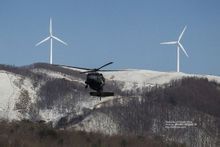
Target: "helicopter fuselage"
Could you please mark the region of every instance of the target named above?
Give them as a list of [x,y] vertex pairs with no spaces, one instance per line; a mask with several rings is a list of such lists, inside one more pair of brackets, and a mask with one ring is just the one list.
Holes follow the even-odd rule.
[[91,69],[78,67],[68,66],[67,67],[80,69],[81,70],[86,70],[79,73],[82,74],[87,74],[87,77],[85,83],[85,85],[86,83],[85,88],[91,87],[89,88],[95,91],[91,91],[90,94],[92,96],[96,96],[100,97],[100,101],[101,99],[101,97],[105,97],[114,96],[114,92],[104,91],[103,92],[103,88],[105,84],[105,80],[104,76],[100,73],[98,72],[103,71],[113,71],[111,70],[100,70],[103,68],[113,63],[114,62],[110,62],[106,64],[105,64],[102,66],[98,68]]
[[95,72],[91,72],[93,73],[88,73],[87,76],[87,78],[85,82],[87,88],[88,85],[91,89],[92,89],[98,92],[102,92],[103,91],[103,87],[105,84],[105,79],[101,73]]

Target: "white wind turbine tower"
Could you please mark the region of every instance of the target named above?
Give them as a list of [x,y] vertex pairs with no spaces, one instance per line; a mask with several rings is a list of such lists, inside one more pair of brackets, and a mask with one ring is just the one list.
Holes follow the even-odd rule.
[[180,42],[181,39],[187,27],[185,26],[179,37],[177,41],[163,42],[159,44],[167,44],[176,45],[177,47],[177,71],[178,73],[180,68],[179,67],[180,62],[179,59],[179,53],[180,49],[184,52],[187,57],[189,57],[186,51],[183,46]]
[[52,59],[53,61],[53,55],[52,57],[53,51],[53,39],[54,39],[60,42],[65,45],[67,45],[67,43],[66,43],[60,39],[54,36],[52,32],[52,19],[50,18],[49,32],[49,36],[43,40],[36,44],[36,46],[37,46],[45,42],[50,39],[50,57],[49,55],[50,64],[54,63],[53,62]]

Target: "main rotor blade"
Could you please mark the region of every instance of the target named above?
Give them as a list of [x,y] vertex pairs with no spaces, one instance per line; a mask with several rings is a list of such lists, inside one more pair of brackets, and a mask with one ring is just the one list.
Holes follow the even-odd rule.
[[54,36],[51,37],[58,41],[64,44],[65,45],[67,45],[67,43],[58,38]]
[[80,74],[84,74],[92,72],[92,70],[87,71],[81,72],[80,73]]
[[177,44],[177,41],[172,41],[168,42],[163,42],[159,44]]
[[113,72],[126,71],[132,71],[128,69],[120,69],[122,70],[118,69],[120,70],[99,70],[99,72]]
[[66,67],[79,69],[84,70],[92,70],[92,69],[80,67],[69,66],[65,65],[55,65],[57,66]]
[[183,44],[179,43],[178,44],[187,57],[189,57],[186,51],[182,45]]
[[110,62],[106,64],[94,70],[96,70],[96,71],[101,69],[102,68],[111,64],[113,64],[113,62]]
[[50,39],[50,36],[46,38],[35,45],[36,46],[37,46]]
[[99,70],[102,68],[113,63],[114,62],[110,62],[96,69],[92,69],[79,67],[70,66],[64,65],[53,65],[55,66],[66,67],[79,69],[83,70],[87,70],[88,71],[79,72],[82,73],[80,74],[93,72],[100,71],[98,70],[103,71],[124,71],[126,70]]
[[65,67],[78,69],[82,70],[86,70],[88,71],[80,72],[80,74],[85,73],[91,72],[93,69],[86,68],[80,67],[71,66],[65,65],[61,65],[53,64],[53,66],[57,66],[60,67],[65,68]]
[[[129,70],[125,70],[127,69],[123,70],[98,70],[98,72],[113,72],[126,71],[131,71]],[[91,70],[80,72],[80,74],[91,73],[92,72],[96,72],[97,70],[96,69],[92,70],[94,69]]]
[[187,27],[188,26],[185,26],[178,39],[178,43],[180,41]]
[[[87,70],[89,71],[79,72],[82,74],[87,73],[100,71],[104,71],[105,70],[100,70],[100,69],[113,63],[114,62],[110,62],[98,68],[92,69]],[[107,71],[106,69],[105,71]],[[110,70],[109,69],[109,71],[110,71]]]

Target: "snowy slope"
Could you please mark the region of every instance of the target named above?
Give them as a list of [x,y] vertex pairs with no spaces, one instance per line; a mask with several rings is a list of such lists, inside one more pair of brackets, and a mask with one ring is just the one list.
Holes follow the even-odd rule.
[[[27,104],[27,109],[29,109],[29,106],[39,100],[39,96],[36,95],[41,86],[48,81],[43,81],[37,88],[33,86],[33,81],[28,77],[26,77],[6,71],[0,69],[0,118],[6,118],[10,120],[16,119],[17,120],[21,119],[25,116],[19,113],[19,110],[15,109],[16,104],[20,102],[19,98],[23,90],[27,91],[31,101]],[[211,80],[209,81],[214,80],[220,83],[220,77],[208,75],[197,75],[181,73],[171,72],[162,72],[147,70],[140,70],[130,69],[125,71],[109,72],[103,72],[104,77],[110,82],[114,82],[123,83],[122,91],[125,90],[131,90],[135,88],[150,87],[157,85],[162,85],[168,83],[173,80],[180,79],[184,77],[192,77],[192,76],[209,78],[207,79]],[[76,114],[81,114],[84,107],[85,108],[92,109],[95,107],[99,107],[101,103],[117,98],[120,98],[120,96],[106,98],[101,101],[98,99],[93,97],[89,97],[87,93],[91,90],[86,90],[87,96],[83,94],[79,99],[81,99],[74,104],[74,110]],[[44,68],[35,68],[30,70],[31,72],[44,75],[52,79],[65,79],[69,81],[78,83],[79,85],[84,86],[84,80],[76,76],[65,74],[61,72],[54,71]],[[57,107],[59,103],[50,108],[51,109],[38,110],[40,116],[43,120],[47,121],[51,121],[55,122],[68,113],[69,113],[69,109],[65,110],[67,112],[60,111]],[[84,70],[73,68],[63,66],[63,68],[79,72]],[[66,101],[69,99],[73,99],[73,97],[68,97],[67,95]],[[26,117],[28,118],[28,114]]]
[[2,118],[10,120],[18,120],[22,118],[20,112],[19,114],[19,110],[17,110],[15,105],[20,101],[19,98],[21,94],[24,90],[28,91],[29,97],[30,97],[30,101],[26,104],[28,106],[25,108],[29,109],[30,103],[34,103],[36,100],[36,92],[33,88],[33,86],[30,80],[21,76],[8,72],[4,71],[0,71],[0,114],[0,118]]
[[[215,81],[219,83],[220,83],[220,78],[219,76],[207,75],[190,74],[179,72],[180,73],[174,72],[163,72],[148,70],[131,69],[127,69],[123,71],[106,72],[102,72],[105,78],[111,81],[117,81],[125,83],[123,91],[124,90],[129,90],[132,88],[134,88],[134,85],[138,88],[150,86],[161,85],[166,84],[173,80],[177,80],[182,78],[185,77],[192,77],[207,78],[211,81]],[[63,67],[69,69],[78,71],[81,72],[86,70],[83,70],[75,68]]]
[[132,69],[132,70],[123,71],[113,72],[104,72],[103,74],[107,80],[120,81],[125,83],[124,90],[128,90],[134,87],[134,85],[138,88],[151,86],[160,85],[166,84],[173,80],[177,80],[186,77],[192,77],[207,78],[211,81],[215,81],[219,83],[220,83],[220,77],[208,75],[201,75],[191,74],[172,72],[162,72],[147,70],[136,70]]

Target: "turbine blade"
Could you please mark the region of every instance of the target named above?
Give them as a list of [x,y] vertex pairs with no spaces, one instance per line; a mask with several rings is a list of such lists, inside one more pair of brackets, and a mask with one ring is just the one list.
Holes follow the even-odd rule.
[[54,36],[51,37],[58,41],[64,44],[65,45],[67,45],[67,43],[58,38]]
[[179,44],[178,44],[187,57],[189,57],[186,51],[180,42]]
[[50,17],[50,21],[49,32],[52,37],[52,19]]
[[50,39],[50,37],[48,37],[46,38],[35,45],[36,46],[37,46]]
[[163,42],[159,44],[177,44],[177,41],[172,41],[168,42]]
[[185,26],[178,39],[178,43],[180,41],[187,27],[188,26]]

